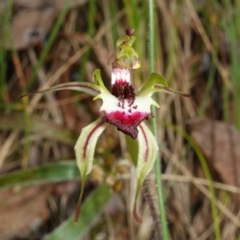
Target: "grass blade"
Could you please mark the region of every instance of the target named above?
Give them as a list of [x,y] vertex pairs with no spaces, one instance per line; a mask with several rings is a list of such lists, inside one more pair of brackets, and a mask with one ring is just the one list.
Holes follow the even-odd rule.
[[74,217],[73,215],[66,221],[50,234],[43,239],[45,240],[64,240],[68,239],[75,240],[79,239],[89,230],[89,226],[97,219],[104,206],[110,198],[111,196],[110,188],[108,185],[104,184],[94,190],[90,195],[84,202],[82,206],[81,215],[78,223],[76,225],[74,222]]
[[79,171],[75,162],[76,161],[62,161],[57,163],[49,164],[39,167],[31,169],[18,171],[11,173],[5,175],[0,177],[0,188],[4,188],[12,186],[18,184],[29,184],[47,182],[55,182],[60,181],[71,180],[75,178],[80,178],[80,176]]
[[[164,200],[163,191],[163,187],[161,177],[161,165],[160,154],[158,153],[157,159],[156,159],[154,168],[155,170],[156,181],[158,200],[158,205],[160,212],[162,232],[162,235],[164,240],[168,240],[169,238],[168,228],[167,223],[165,207]],[[154,2],[153,0],[149,0],[149,44],[150,64],[150,73],[154,72],[155,66],[155,50],[154,31],[155,33],[154,26]],[[152,123],[152,131],[157,141],[158,128],[157,125],[157,120],[156,118],[152,118],[151,125]],[[154,107],[153,106],[152,111],[153,115],[156,115],[156,108]],[[156,95],[152,98],[156,99]]]

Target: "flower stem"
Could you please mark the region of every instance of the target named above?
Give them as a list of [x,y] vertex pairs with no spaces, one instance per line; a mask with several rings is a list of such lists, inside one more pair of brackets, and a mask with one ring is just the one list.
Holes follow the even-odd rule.
[[[161,170],[160,151],[155,162],[155,171],[157,188],[158,200],[158,204],[160,212],[162,231],[162,235],[164,240],[168,240],[169,238],[166,216],[164,201],[163,190],[162,181],[161,174],[162,176]],[[149,42],[150,72],[154,72],[155,60],[155,53],[154,32],[154,0],[149,0]],[[152,130],[155,137],[158,143],[157,134],[157,120],[156,118],[152,118]],[[153,115],[156,116],[156,108],[154,107],[153,106],[152,111]],[[156,96],[153,97],[156,98]]]
[[156,207],[154,203],[154,201],[150,190],[150,186],[149,179],[146,179],[143,184],[143,197],[147,202],[149,206],[151,214],[153,219],[154,225],[153,224],[154,230],[154,239],[161,240],[162,238],[161,224]]

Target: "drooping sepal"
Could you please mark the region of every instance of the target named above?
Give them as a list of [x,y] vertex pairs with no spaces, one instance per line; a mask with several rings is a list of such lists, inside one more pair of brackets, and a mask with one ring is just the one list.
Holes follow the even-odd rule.
[[80,213],[81,203],[86,177],[86,175],[90,173],[92,168],[94,154],[96,146],[97,141],[102,132],[104,131],[108,124],[103,120],[101,118],[82,129],[81,133],[78,139],[74,148],[78,167],[80,171],[82,181],[81,182],[81,190],[79,198],[77,205],[76,210],[75,222],[77,222]]
[[100,118],[99,119],[90,124],[84,128],[83,128],[74,148],[76,156],[77,164],[81,174],[81,176],[83,176],[87,174],[91,171],[92,167],[93,159],[94,154],[97,141],[99,137],[104,130],[107,126],[108,125],[105,121]]
[[158,145],[155,138],[152,133],[148,128],[145,123],[142,122],[138,127],[139,132],[137,140],[138,140],[138,159],[136,169],[138,183],[137,184],[137,188],[135,198],[133,215],[137,222],[141,223],[141,220],[137,213],[136,208],[136,202],[141,188],[144,181],[146,177],[152,169],[157,156],[158,149]]

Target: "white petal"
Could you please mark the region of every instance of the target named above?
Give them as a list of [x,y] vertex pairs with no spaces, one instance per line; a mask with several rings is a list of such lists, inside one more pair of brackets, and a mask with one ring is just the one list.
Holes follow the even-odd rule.
[[111,94],[105,93],[101,93],[103,94],[98,95],[98,98],[101,98],[103,101],[102,105],[100,109],[100,112],[105,112],[109,113],[117,111],[119,111],[127,113],[133,113],[138,112],[151,114],[151,107],[152,103],[154,106],[159,107],[151,97],[150,94],[145,96],[136,96],[134,103],[129,106],[128,98],[124,100],[124,109],[122,106],[122,102],[120,102],[118,98]]

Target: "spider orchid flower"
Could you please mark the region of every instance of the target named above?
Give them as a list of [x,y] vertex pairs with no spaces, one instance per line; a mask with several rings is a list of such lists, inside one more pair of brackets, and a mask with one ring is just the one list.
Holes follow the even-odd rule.
[[83,128],[74,148],[78,167],[81,175],[81,190],[79,200],[76,209],[76,213],[75,222],[77,222],[80,213],[81,203],[86,176],[91,172],[96,144],[99,137],[109,124],[116,126],[117,129],[130,137],[131,141],[137,141],[138,145],[138,149],[137,160],[135,161],[137,180],[138,181],[133,211],[133,215],[137,222],[142,223],[142,221],[138,215],[136,209],[136,201],[140,191],[143,182],[148,174],[152,169],[157,156],[158,149],[158,145],[153,135],[144,122],[147,118],[152,117],[151,108],[151,104],[159,108],[159,104],[152,99],[152,94],[159,91],[163,91],[169,93],[175,93],[185,95],[169,88],[167,82],[163,77],[156,73],[152,73],[145,83],[139,89],[135,91],[131,82],[131,70],[136,69],[140,67],[139,58],[136,52],[132,47],[135,37],[130,34],[117,41],[117,51],[110,57],[109,62],[112,66],[111,83],[111,88],[109,91],[105,86],[101,76],[99,68],[93,72],[93,83],[83,82],[75,82],[60,84],[45,91],[56,91],[70,89],[84,92],[94,96],[93,100],[102,99],[102,105],[99,111],[100,117],[95,121]]

